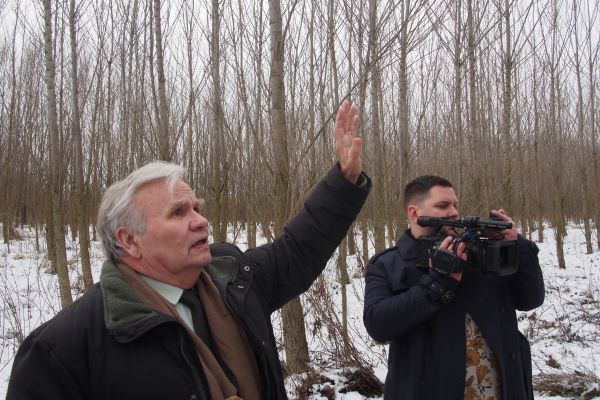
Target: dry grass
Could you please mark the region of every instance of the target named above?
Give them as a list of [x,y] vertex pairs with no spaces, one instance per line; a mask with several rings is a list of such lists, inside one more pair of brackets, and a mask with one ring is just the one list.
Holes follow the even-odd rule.
[[577,371],[570,373],[564,373],[540,374],[534,377],[534,389],[538,392],[548,395],[565,397],[569,398],[585,400],[596,398],[600,395],[600,381],[599,377],[591,373],[585,373]]

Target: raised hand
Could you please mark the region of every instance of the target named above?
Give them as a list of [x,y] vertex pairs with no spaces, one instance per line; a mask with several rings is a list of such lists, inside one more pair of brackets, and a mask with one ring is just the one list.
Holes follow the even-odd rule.
[[358,179],[362,170],[361,152],[362,148],[362,139],[354,137],[359,125],[358,109],[346,99],[339,109],[337,114],[334,128],[334,132],[336,145],[336,151],[342,173],[351,183],[357,183]]

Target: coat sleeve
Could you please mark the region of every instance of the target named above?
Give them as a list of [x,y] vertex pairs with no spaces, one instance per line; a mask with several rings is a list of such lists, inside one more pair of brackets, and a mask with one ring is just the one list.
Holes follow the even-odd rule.
[[519,235],[518,239],[519,257],[519,267],[516,273],[510,276],[509,283],[516,310],[527,311],[537,307],[543,303],[545,296],[545,289],[542,271],[539,263],[538,254],[539,251],[535,243],[530,241]]
[[256,266],[254,274],[257,283],[271,312],[279,308],[292,299],[307,290],[324,268],[335,250],[342,240],[361,209],[371,188],[370,178],[362,173],[358,184],[354,184],[345,179],[340,170],[339,165],[335,165],[317,185],[305,202],[303,208],[284,228],[284,233],[271,243],[246,251],[245,255]]
[[52,398],[68,400],[81,399],[85,397],[76,382],[62,361],[58,358],[49,345],[38,338],[37,332],[33,332],[21,345],[15,357],[7,391],[7,400],[16,400]]
[[443,292],[454,291],[459,284],[456,280],[439,275],[432,271],[425,273],[418,271],[416,267],[405,265],[399,260],[393,257],[385,257],[368,265],[365,281],[365,298],[363,316],[364,324],[371,337],[377,341],[384,342],[396,339],[411,332],[419,325],[433,317],[445,305],[442,299]]

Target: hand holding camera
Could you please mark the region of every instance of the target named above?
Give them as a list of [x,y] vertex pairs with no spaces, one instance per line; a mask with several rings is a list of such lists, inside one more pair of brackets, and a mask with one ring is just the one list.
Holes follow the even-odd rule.
[[430,267],[437,272],[445,276],[451,277],[460,282],[462,278],[462,273],[466,266],[467,257],[466,248],[466,243],[455,240],[458,238],[451,236],[447,236],[438,246],[432,249],[430,260]]
[[[501,209],[492,211],[493,218],[487,219],[482,219],[476,216],[468,216],[461,219],[453,219],[424,216],[418,218],[417,223],[422,226],[435,227],[435,233],[418,237],[417,266],[422,267],[428,267],[430,256],[432,259],[432,267],[444,271],[443,263],[447,262],[446,275],[459,274],[468,269],[478,268],[483,271],[496,273],[502,276],[507,276],[516,272],[518,268],[518,253],[516,229],[508,216]],[[457,248],[447,254],[452,242],[457,246],[463,245],[461,254],[465,253],[469,256],[461,262],[452,259],[452,254],[460,255]],[[448,237],[439,232],[443,226],[449,226],[460,229],[456,238]],[[439,249],[446,250],[434,255]]]

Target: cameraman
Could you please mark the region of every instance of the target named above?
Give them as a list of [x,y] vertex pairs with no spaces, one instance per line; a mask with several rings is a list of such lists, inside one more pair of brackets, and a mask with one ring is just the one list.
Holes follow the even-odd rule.
[[[374,256],[367,267],[364,312],[364,322],[368,332],[377,341],[390,343],[384,399],[399,399],[533,399],[530,350],[528,342],[518,329],[515,310],[527,311],[540,306],[544,299],[544,282],[537,255],[538,250],[536,245],[517,234],[515,227],[502,231],[505,240],[518,240],[519,267],[517,272],[506,277],[475,268],[445,276],[429,268],[416,266],[417,237],[433,233],[434,228],[419,226],[416,221],[419,216],[428,216],[459,219],[458,200],[451,183],[445,179],[435,176],[421,176],[409,183],[404,190],[404,204],[411,227],[401,236],[396,245]],[[451,227],[443,227],[441,232],[447,236],[438,247],[454,253],[463,260],[467,260],[464,242],[453,246],[454,232]],[[490,215],[508,222],[513,222],[503,209],[491,211]]]

